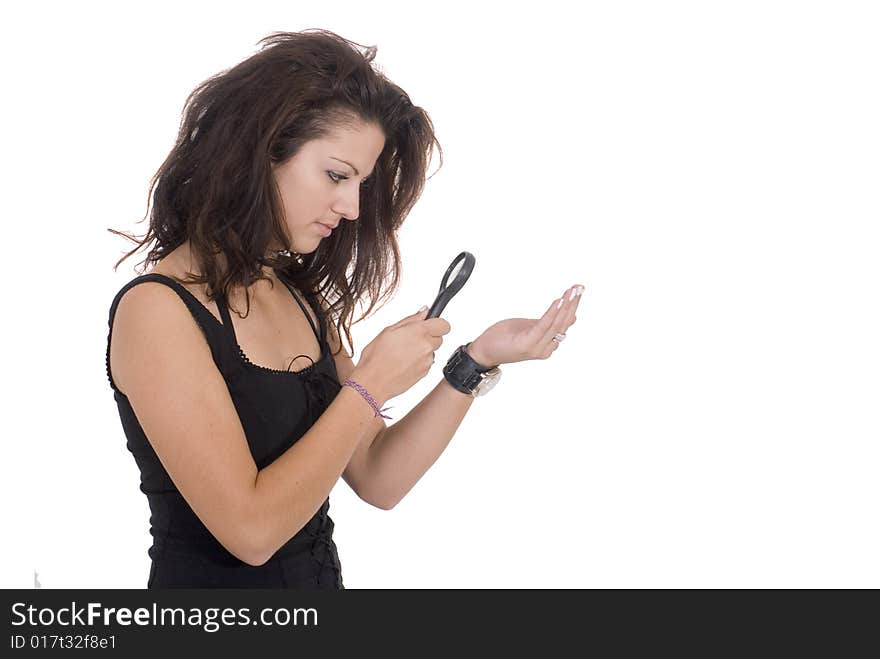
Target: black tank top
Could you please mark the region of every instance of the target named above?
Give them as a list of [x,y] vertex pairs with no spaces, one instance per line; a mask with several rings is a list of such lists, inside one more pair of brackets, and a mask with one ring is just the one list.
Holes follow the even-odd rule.
[[321,358],[301,371],[284,371],[267,368],[251,363],[238,344],[225,300],[216,300],[223,324],[180,283],[165,275],[151,273],[134,278],[117,293],[110,308],[107,353],[107,375],[114,394],[127,443],[140,471],[141,490],[147,497],[151,513],[149,529],[154,541],[147,552],[152,561],[147,588],[343,588],[340,563],[332,534],[334,524],[328,514],[329,496],[310,521],[263,565],[254,567],[238,559],[219,543],[196,515],[175,486],[145,435],[127,398],[115,385],[110,370],[110,344],[114,314],[122,295],[135,284],[151,281],[166,284],[178,293],[200,327],[210,347],[214,361],[225,381],[245,432],[251,453],[259,470],[270,464],[299,439],[328,407],[341,388],[325,332],[326,322],[323,312],[312,296],[305,296],[322,326],[319,333],[305,307],[288,283],[283,281],[303,311],[321,346]]

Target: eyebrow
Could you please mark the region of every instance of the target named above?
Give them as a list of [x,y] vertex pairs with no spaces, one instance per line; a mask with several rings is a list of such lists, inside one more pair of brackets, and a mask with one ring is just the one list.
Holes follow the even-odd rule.
[[349,162],[332,156],[329,156],[333,159],[344,163],[351,167],[354,171],[356,175],[360,176],[359,172],[355,166]]

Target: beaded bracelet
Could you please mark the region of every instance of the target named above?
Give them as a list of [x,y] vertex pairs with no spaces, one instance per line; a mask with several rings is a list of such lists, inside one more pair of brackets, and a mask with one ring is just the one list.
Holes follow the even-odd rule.
[[387,407],[380,410],[378,404],[365,388],[356,382],[350,379],[346,379],[342,384],[342,386],[349,385],[361,394],[374,410],[374,417],[381,417],[387,419],[393,419],[390,417],[381,413],[387,410],[392,408],[391,407]]

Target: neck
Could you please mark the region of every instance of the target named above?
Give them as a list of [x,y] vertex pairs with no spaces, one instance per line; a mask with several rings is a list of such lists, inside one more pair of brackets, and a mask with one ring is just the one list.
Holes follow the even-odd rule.
[[[180,246],[177,251],[178,262],[183,270],[198,276],[202,274],[194,258],[190,248],[188,240]],[[265,265],[260,268],[266,277],[273,282],[278,282],[278,277],[271,266]],[[216,255],[215,262],[218,268],[223,272],[226,267],[226,256],[221,252]],[[269,282],[265,280],[259,280],[250,285],[252,289],[259,287],[269,286]]]

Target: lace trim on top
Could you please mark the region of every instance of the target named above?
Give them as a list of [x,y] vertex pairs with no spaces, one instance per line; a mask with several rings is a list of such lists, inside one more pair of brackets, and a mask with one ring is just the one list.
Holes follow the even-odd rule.
[[313,308],[318,322],[322,323],[321,332],[318,331],[305,309],[305,307],[291,288],[290,284],[283,279],[280,279],[304,314],[319,344],[320,354],[317,362],[308,355],[298,355],[291,360],[291,365],[298,357],[305,357],[309,359],[311,364],[303,369],[295,371],[275,369],[257,364],[251,361],[243,350],[238,341],[232,323],[227,300],[222,295],[216,302],[224,322],[220,324],[223,330],[235,345],[239,358],[244,364],[257,370],[273,374],[301,376],[306,376],[312,373],[317,365],[325,361],[329,356],[329,347],[323,338],[324,330],[321,315]]
[[275,369],[257,364],[251,361],[236,340],[235,344],[238,352],[239,358],[247,365],[256,369],[274,374],[291,375],[306,375],[315,369],[317,365],[325,361],[329,352],[324,345],[321,345],[321,356],[317,362],[313,360],[309,355],[298,355],[291,360],[291,363],[300,357],[305,357],[312,361],[310,365],[300,370],[295,371]]

